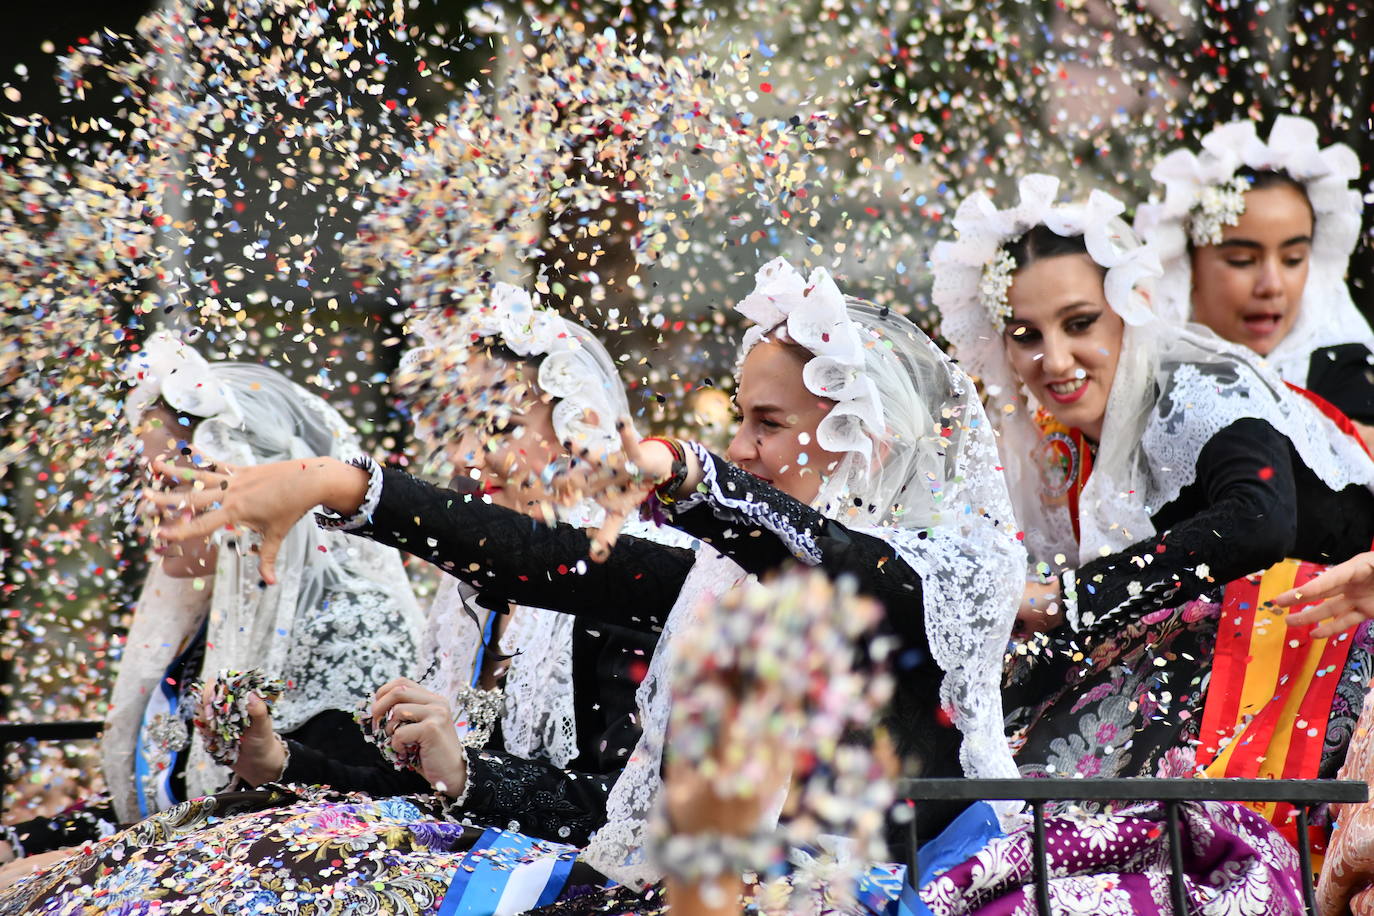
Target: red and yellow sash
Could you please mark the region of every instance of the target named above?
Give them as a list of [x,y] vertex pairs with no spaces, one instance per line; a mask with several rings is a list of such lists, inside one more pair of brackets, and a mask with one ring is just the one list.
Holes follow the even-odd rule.
[[[1287,559],[1262,573],[1228,583],[1225,591],[1210,684],[1204,706],[1197,760],[1210,777],[1271,778],[1315,778],[1318,772],[1332,701],[1349,652],[1353,630],[1328,639],[1310,639],[1311,626],[1288,627],[1284,616],[1308,605],[1282,610],[1269,603],[1275,595],[1304,584],[1325,570],[1326,566]],[[1290,384],[1291,390],[1304,397],[1369,452],[1357,430],[1344,414],[1318,395]],[[1292,840],[1296,840],[1295,812],[1288,804],[1257,804],[1252,807],[1279,827]],[[1319,854],[1325,845],[1325,830],[1312,828],[1313,852]]]
[[[1331,708],[1352,640],[1350,631],[1331,638],[1311,639],[1311,626],[1289,627],[1284,616],[1301,608],[1283,609],[1271,605],[1273,596],[1304,584],[1324,570],[1326,566],[1286,559],[1263,573],[1233,581],[1225,589],[1212,670],[1200,728],[1197,760],[1209,777],[1256,778],[1316,778]],[[1292,840],[1296,840],[1293,808],[1286,804],[1257,804],[1252,807],[1276,825]],[[1311,838],[1318,853],[1324,844],[1324,831],[1315,831]]]

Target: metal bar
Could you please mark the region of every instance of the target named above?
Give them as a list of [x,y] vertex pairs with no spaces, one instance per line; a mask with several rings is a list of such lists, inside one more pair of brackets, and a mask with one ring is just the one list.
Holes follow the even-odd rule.
[[1165,802],[1166,812],[1166,822],[1171,861],[1170,887],[1175,913],[1179,916],[1188,916],[1188,903],[1184,881],[1184,872],[1179,807],[1179,802],[1175,800]]
[[1031,805],[1033,813],[1034,828],[1033,835],[1033,869],[1037,907],[1041,916],[1052,916],[1049,894],[1049,867],[1043,801],[1033,801]]
[[910,819],[908,830],[909,849],[908,854],[907,882],[912,888],[919,889],[920,867],[918,854],[920,841],[917,820],[917,814],[915,805],[909,803]]
[[40,722],[26,723],[0,722],[0,743],[31,740],[52,741],[93,739],[100,736],[104,723],[98,720],[73,720],[60,722]]
[[1315,895],[1309,832],[1309,810],[1307,806],[1297,806],[1298,849],[1300,860],[1300,868],[1302,877],[1305,908],[1309,916],[1317,916],[1318,912]]
[[1124,801],[1220,801],[1287,802],[1297,805],[1325,802],[1361,803],[1369,800],[1369,786],[1361,780],[1322,780],[1230,779],[1191,778],[1171,779],[1141,778],[1107,779],[907,779],[899,783],[899,797],[915,800],[1024,800],[1029,802],[1061,800]]

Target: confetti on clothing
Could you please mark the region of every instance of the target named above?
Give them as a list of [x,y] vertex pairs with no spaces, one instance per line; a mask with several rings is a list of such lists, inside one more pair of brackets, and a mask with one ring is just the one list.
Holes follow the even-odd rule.
[[498,830],[468,827],[445,818],[434,801],[413,797],[376,800],[319,789],[303,790],[300,798],[276,788],[196,799],[156,815],[0,894],[0,914],[112,914],[291,914],[295,916],[348,916],[352,914],[479,916],[521,912],[554,901],[570,874],[577,849]]

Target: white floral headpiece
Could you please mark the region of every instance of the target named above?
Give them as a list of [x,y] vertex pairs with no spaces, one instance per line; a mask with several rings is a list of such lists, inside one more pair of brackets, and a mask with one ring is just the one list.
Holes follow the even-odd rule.
[[[619,441],[615,426],[622,410],[609,386],[619,384],[618,378],[607,378],[613,367],[599,366],[586,341],[578,333],[579,328],[551,309],[541,308],[526,290],[507,283],[497,283],[488,302],[465,310],[445,328],[436,316],[420,320],[412,326],[421,343],[403,356],[398,374],[402,386],[422,371],[421,366],[438,355],[441,362],[455,369],[467,360],[471,346],[481,340],[495,339],[518,356],[532,360],[541,357],[536,378],[540,390],[555,399],[551,421],[560,442],[613,446]],[[586,411],[595,413],[595,423],[587,422]]]
[[735,306],[737,310],[756,325],[746,332],[741,351],[741,362],[758,343],[773,333],[808,350],[813,356],[803,367],[803,382],[812,394],[838,402],[818,426],[816,440],[820,447],[831,452],[858,452],[868,465],[874,458],[873,444],[883,438],[886,427],[878,388],[865,372],[865,344],[861,328],[848,315],[845,297],[824,268],[816,268],[806,279],[781,256],[767,263],[756,273],[755,289]]
[[1244,212],[1244,195],[1250,188],[1250,181],[1245,176],[1237,176],[1228,182],[1203,188],[1198,195],[1197,203],[1190,212],[1186,221],[1189,238],[1195,246],[1217,245],[1223,241],[1224,227],[1237,225]]
[[1176,150],[1157,162],[1150,175],[1165,187],[1164,201],[1138,207],[1135,229],[1156,249],[1165,268],[1166,285],[1161,291],[1166,318],[1183,322],[1189,317],[1191,276],[1188,246],[1219,243],[1222,225],[1235,225],[1243,211],[1244,178],[1235,174],[1241,169],[1282,172],[1301,184],[1313,209],[1316,224],[1312,252],[1313,265],[1344,276],[1346,264],[1359,236],[1362,216],[1361,195],[1349,185],[1361,174],[1357,155],[1343,143],[1320,148],[1317,128],[1310,120],[1292,116],[1277,117],[1267,142],[1259,138],[1254,121],[1235,121],[1212,130],[1201,141],[1202,151]]
[[177,412],[205,419],[218,420],[231,427],[240,427],[243,422],[241,411],[232,391],[212,374],[210,365],[200,353],[171,331],[158,331],[149,338],[140,351],[129,358],[124,367],[125,381],[133,388],[125,402],[125,412],[131,426],[136,426],[149,407],[160,398]]
[[952,222],[958,233],[958,240],[937,242],[931,256],[936,278],[932,297],[942,316],[942,333],[954,343],[950,328],[966,339],[965,327],[977,334],[1000,333],[1002,321],[1010,315],[1005,306],[1005,288],[1000,291],[996,310],[989,278],[1004,273],[1008,289],[1014,268],[1004,246],[1040,224],[1065,237],[1083,235],[1089,256],[1106,270],[1104,288],[1109,305],[1129,324],[1140,325],[1153,319],[1147,283],[1161,273],[1157,260],[1121,218],[1125,205],[1105,192],[1094,190],[1085,205],[1057,205],[1058,178],[1034,173],[1019,181],[1020,200],[1015,207],[999,210],[988,196],[978,191],[962,201]]

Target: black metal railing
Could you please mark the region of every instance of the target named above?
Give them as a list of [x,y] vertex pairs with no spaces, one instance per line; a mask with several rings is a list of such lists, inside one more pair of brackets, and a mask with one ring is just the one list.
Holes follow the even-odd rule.
[[[1029,804],[1033,818],[1032,848],[1036,903],[1041,916],[1051,916],[1044,805],[1052,801],[1142,802],[1155,801],[1164,803],[1171,860],[1171,893],[1175,912],[1184,916],[1189,912],[1184,882],[1179,804],[1192,801],[1214,801],[1291,804],[1297,812],[1298,849],[1305,905],[1310,916],[1317,915],[1308,827],[1312,809],[1324,803],[1360,803],[1368,800],[1368,784],[1359,780],[1184,779],[1125,778],[1121,779],[1056,779],[909,779],[902,782],[900,795],[915,802],[942,800],[974,801],[1023,800]],[[917,855],[919,840],[912,820],[907,880],[919,883]]]

